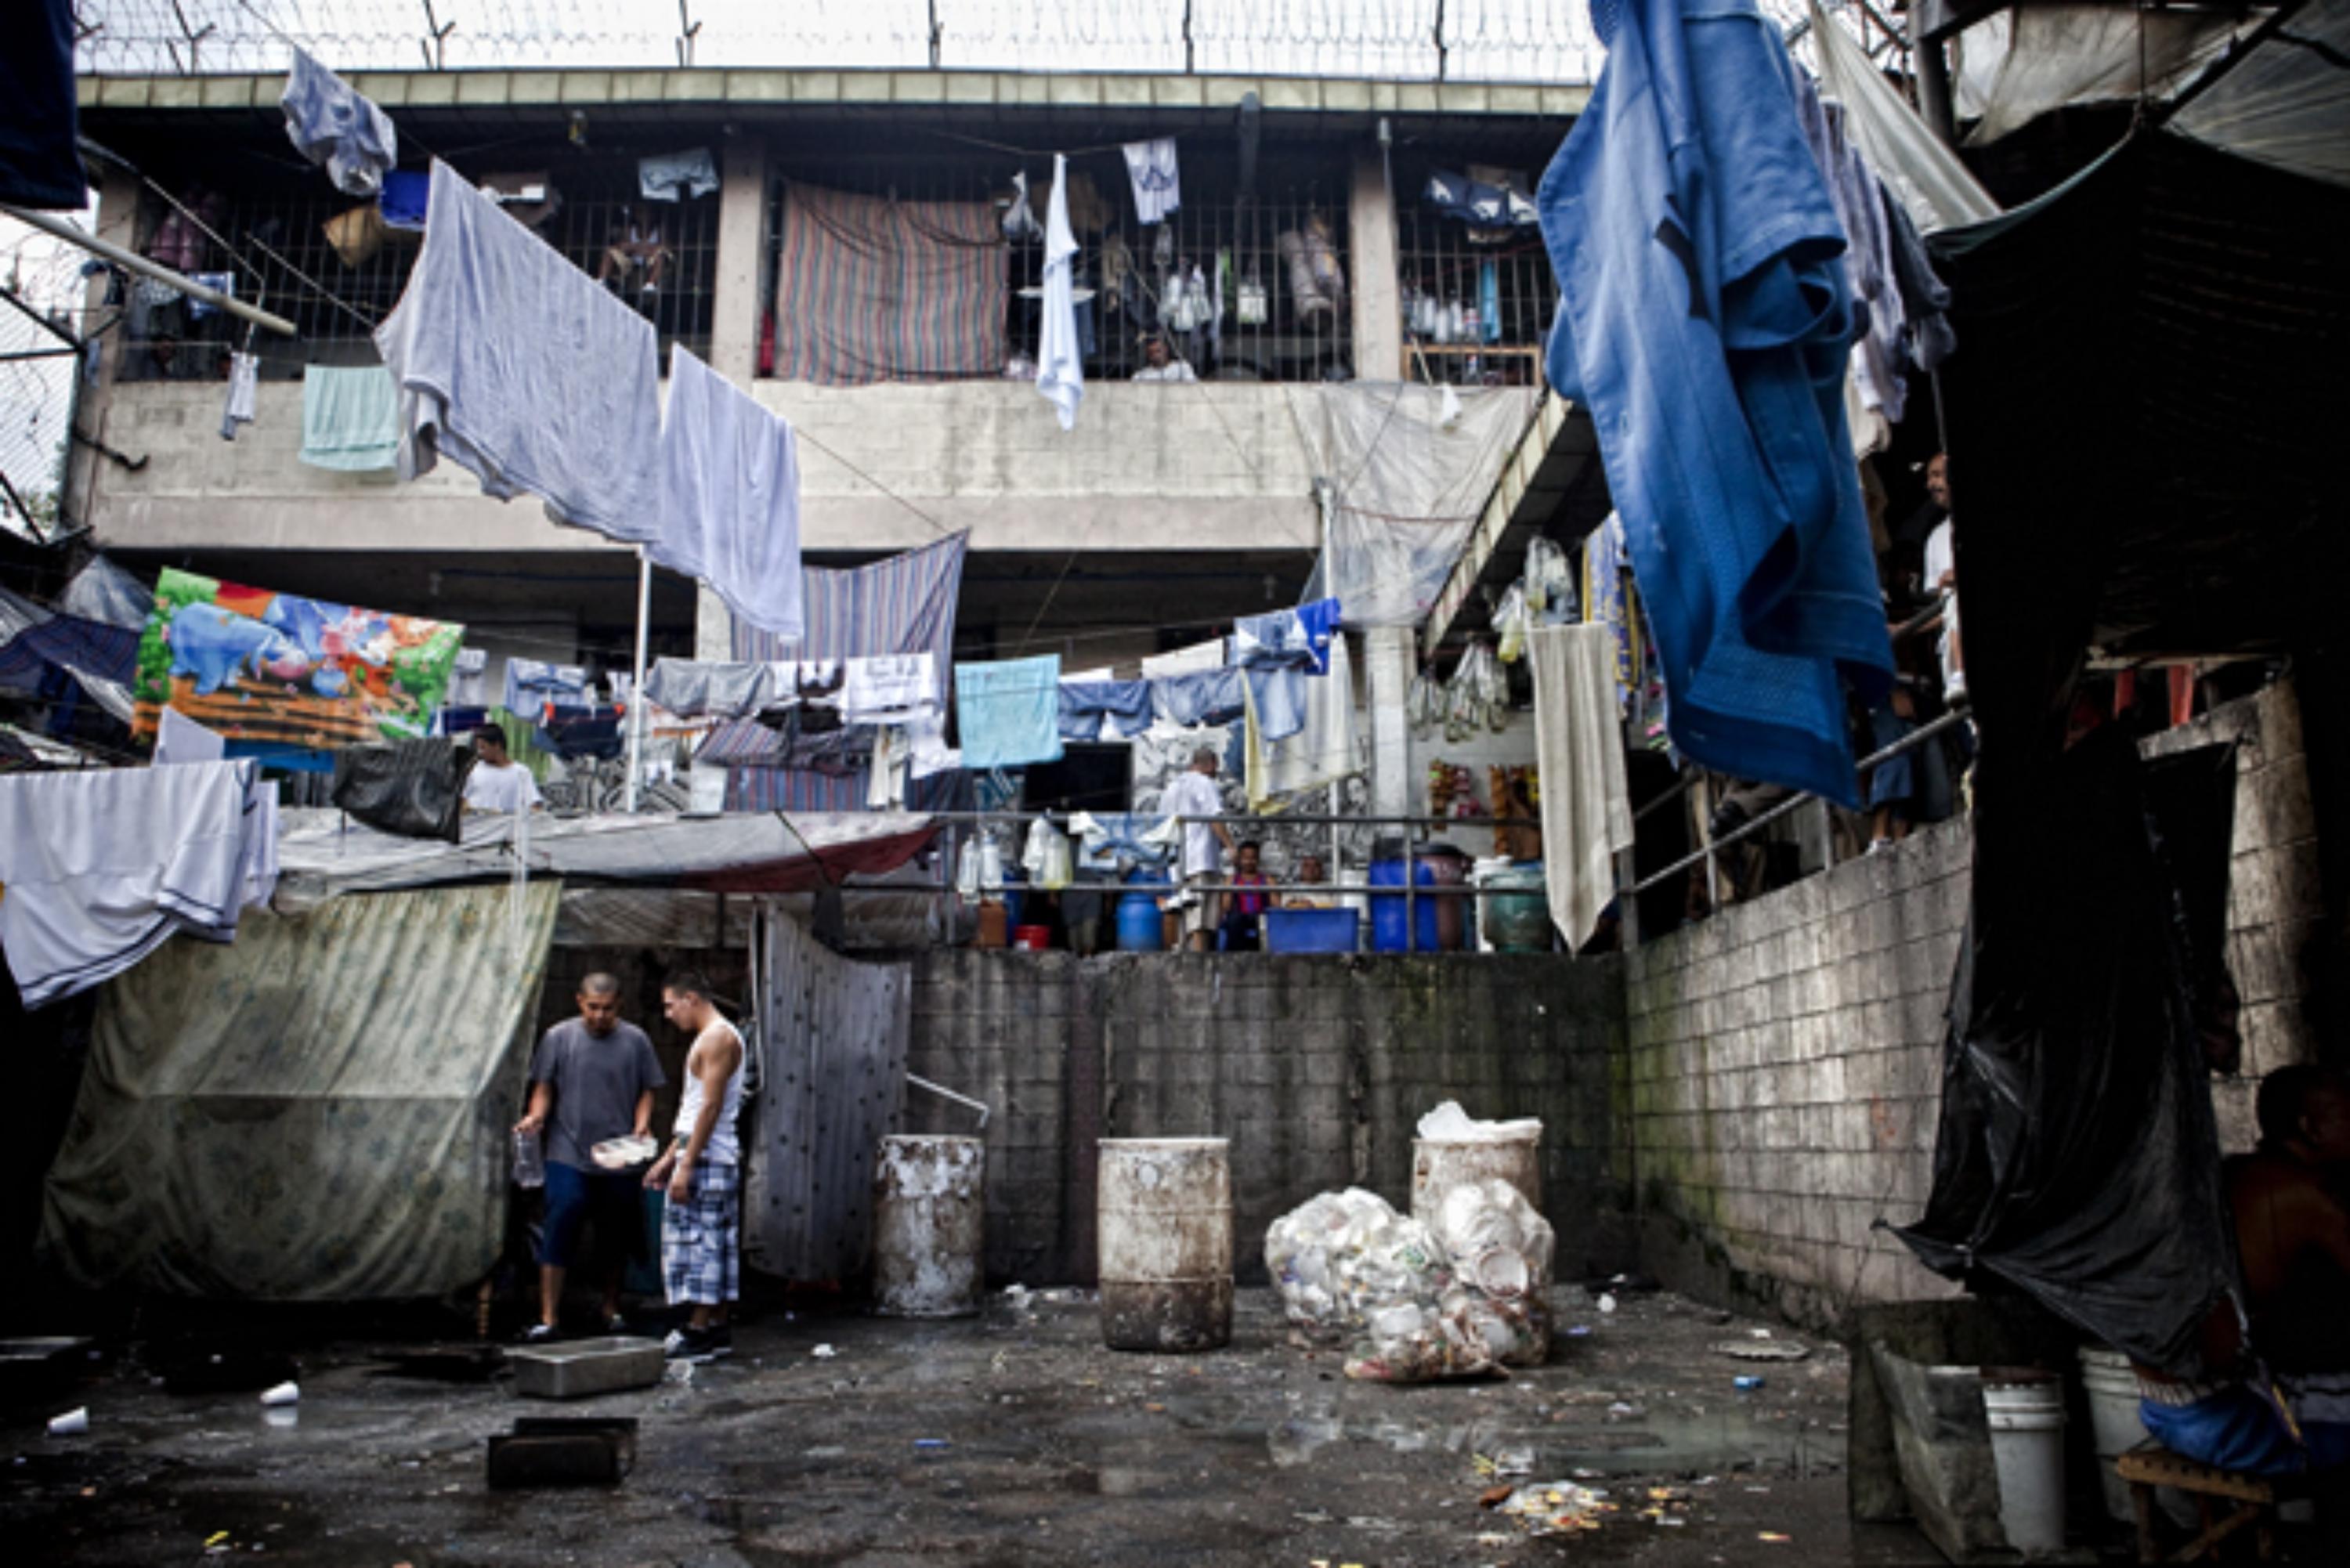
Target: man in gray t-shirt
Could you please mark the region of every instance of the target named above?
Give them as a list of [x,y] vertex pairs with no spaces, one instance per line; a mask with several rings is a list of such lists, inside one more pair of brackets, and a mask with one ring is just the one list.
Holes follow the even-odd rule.
[[645,1225],[638,1175],[633,1169],[605,1170],[591,1158],[595,1146],[617,1137],[648,1135],[655,1091],[666,1082],[646,1033],[619,1018],[619,987],[612,976],[598,973],[587,978],[577,999],[582,1016],[550,1028],[532,1054],[529,1108],[515,1130],[542,1136],[546,1173],[545,1222],[540,1251],[540,1320],[525,1337],[527,1343],[543,1343],[559,1337],[559,1311],[567,1273],[575,1258],[583,1224],[593,1229],[604,1277],[602,1324],[608,1333],[626,1332],[619,1312],[620,1285],[629,1261],[644,1253]]

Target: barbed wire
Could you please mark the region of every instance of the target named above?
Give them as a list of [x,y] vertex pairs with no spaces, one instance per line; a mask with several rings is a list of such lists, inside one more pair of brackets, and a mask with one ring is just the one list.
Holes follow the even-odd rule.
[[1582,0],[77,0],[79,70],[92,76],[224,74],[278,70],[290,38],[340,70],[413,70],[541,67],[866,67],[1248,74],[1460,80],[1589,82],[1604,57]]

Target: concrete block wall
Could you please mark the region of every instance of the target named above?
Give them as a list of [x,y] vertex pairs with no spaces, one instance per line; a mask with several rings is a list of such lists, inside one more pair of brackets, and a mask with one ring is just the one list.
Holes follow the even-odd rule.
[[[1100,1137],[1217,1136],[1232,1138],[1240,1271],[1262,1280],[1262,1239],[1270,1221],[1319,1192],[1358,1184],[1406,1207],[1417,1119],[1448,1096],[1482,1116],[1540,1116],[1544,1122],[1544,1210],[1559,1231],[1558,1268],[1565,1276],[1630,1267],[1631,1160],[1623,1110],[1622,970],[1615,959],[1566,962],[1545,958],[1373,958],[1027,954],[966,950],[929,952],[917,961],[910,1070],[991,1105],[987,1262],[991,1279],[1037,1283],[1093,1280],[1094,1164]],[[967,1130],[970,1115],[917,1093],[908,1106],[914,1131]]]
[[2212,1091],[2223,1148],[2231,1153],[2248,1151],[2258,1140],[2252,1108],[2260,1080],[2281,1066],[2320,1059],[2318,1031],[2306,1008],[2315,992],[2322,946],[2332,939],[2321,880],[2317,824],[2296,688],[2287,680],[2218,708],[2146,743],[2148,754],[2170,753],[2214,742],[2234,742],[2238,747],[2227,961],[2241,998],[2242,1068],[2234,1077],[2214,1077]]
[[1857,1301],[1929,1298],[1953,1293],[1874,1222],[1914,1217],[1927,1195],[1938,1112],[1944,1007],[1967,912],[1970,835],[1956,821],[1913,836],[1890,852],[1854,861],[1639,948],[1626,958],[1628,1108],[1641,1265],[1679,1289],[1767,1308],[1804,1324],[1831,1326]]

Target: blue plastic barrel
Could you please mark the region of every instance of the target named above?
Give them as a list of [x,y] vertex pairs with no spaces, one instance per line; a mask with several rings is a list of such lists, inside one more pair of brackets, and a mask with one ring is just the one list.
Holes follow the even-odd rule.
[[1130,951],[1160,951],[1164,947],[1162,914],[1156,898],[1149,894],[1138,892],[1126,894],[1118,902],[1117,917],[1117,945],[1119,950]]
[[[1433,951],[1439,949],[1437,898],[1415,898],[1412,922],[1417,930],[1417,940],[1407,944],[1406,899],[1399,894],[1372,896],[1373,949],[1378,951],[1391,952],[1409,950]],[[1403,887],[1405,861],[1398,859],[1373,862],[1368,879],[1373,886]],[[1423,860],[1413,861],[1413,883],[1419,888],[1434,884],[1436,872]]]

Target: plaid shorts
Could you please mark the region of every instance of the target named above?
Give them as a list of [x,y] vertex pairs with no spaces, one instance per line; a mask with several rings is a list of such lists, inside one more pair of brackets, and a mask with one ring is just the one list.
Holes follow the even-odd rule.
[[740,1168],[731,1165],[697,1165],[691,1172],[686,1201],[669,1200],[662,1215],[662,1253],[667,1299],[671,1304],[720,1304],[739,1299],[741,1183]]

